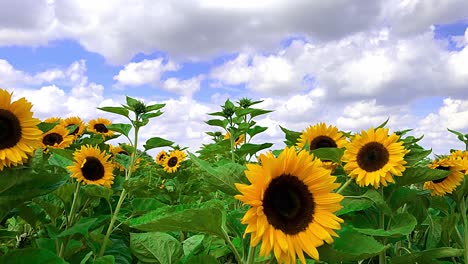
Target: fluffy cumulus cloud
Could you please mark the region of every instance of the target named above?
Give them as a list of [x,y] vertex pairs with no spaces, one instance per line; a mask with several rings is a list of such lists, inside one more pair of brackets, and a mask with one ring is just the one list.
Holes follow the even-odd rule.
[[113,79],[117,81],[117,86],[140,86],[146,84],[156,86],[160,84],[161,74],[168,71],[174,71],[179,69],[178,65],[170,61],[165,63],[161,57],[157,59],[149,60],[146,59],[139,62],[132,62],[125,65]]

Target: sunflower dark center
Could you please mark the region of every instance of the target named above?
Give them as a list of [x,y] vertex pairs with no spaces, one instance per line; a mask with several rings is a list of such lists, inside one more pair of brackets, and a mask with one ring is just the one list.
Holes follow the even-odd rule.
[[336,142],[331,138],[327,136],[318,136],[311,141],[310,146],[310,150],[313,150],[321,148],[336,148],[337,146]]
[[[449,171],[450,169],[450,167],[444,166],[439,166],[435,168],[439,170]],[[445,177],[440,179],[435,180],[431,181],[436,184],[443,182],[448,176]]]
[[357,155],[357,162],[360,168],[368,172],[376,171],[380,169],[386,165],[389,160],[389,153],[385,146],[378,142],[370,142],[363,146],[359,151]]
[[100,179],[104,177],[105,171],[103,164],[102,164],[98,158],[94,157],[87,157],[85,162],[81,169],[84,178],[91,181],[95,181]]
[[158,160],[161,161],[167,156],[163,154],[159,156]]
[[169,167],[173,167],[177,165],[178,159],[177,157],[171,157],[168,161],[167,163]]
[[76,124],[71,124],[66,127],[68,128],[72,127],[76,125],[77,127],[72,131],[74,132],[69,133],[72,135],[76,135],[77,134],[79,130],[79,126]]
[[19,121],[17,117],[11,112],[7,110],[0,109],[0,150],[12,147],[16,145],[20,141],[22,134],[21,126]]
[[98,123],[100,124],[95,124],[94,127],[95,130],[100,133],[107,133],[109,131],[107,127],[103,124],[102,124]]
[[305,230],[312,221],[315,207],[313,196],[308,189],[308,188],[300,179],[295,176],[287,175],[282,175],[271,181],[264,194],[263,204],[264,212],[268,221],[274,228],[282,230],[284,233],[292,235],[299,233]]
[[51,133],[44,136],[42,141],[44,145],[49,146],[53,146],[56,144],[60,144],[63,140],[63,136],[57,133]]

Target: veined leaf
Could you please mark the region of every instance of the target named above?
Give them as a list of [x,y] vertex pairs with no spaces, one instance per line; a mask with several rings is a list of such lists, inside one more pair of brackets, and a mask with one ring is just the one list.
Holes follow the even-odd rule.
[[402,256],[393,257],[391,260],[392,264],[420,263],[431,263],[433,259],[441,258],[445,258],[456,257],[463,255],[464,251],[463,249],[459,249],[448,247],[441,247],[443,248],[438,248],[417,252],[410,254]]
[[128,135],[131,129],[132,129],[132,125],[128,124],[115,123],[107,126],[108,129],[124,135],[128,137]]
[[129,116],[129,112],[126,108],[122,107],[98,107],[97,109],[107,112],[113,113],[127,117]]
[[415,217],[408,213],[402,213],[394,216],[391,220],[391,224],[388,230],[379,229],[359,228],[353,228],[359,232],[368,235],[386,237],[399,237],[407,235],[411,233],[415,227],[417,223],[417,221]]
[[0,263],[28,264],[32,263],[39,264],[67,264],[68,262],[59,257],[54,253],[46,249],[38,248],[26,248],[28,249],[11,250],[6,254],[0,257]]
[[130,233],[130,247],[133,253],[138,259],[141,263],[153,263],[168,264],[177,263],[181,257],[183,253],[181,243],[176,239],[167,233],[155,232],[149,233]]
[[174,142],[158,137],[153,137],[149,139],[148,139],[145,144],[144,147],[146,151],[154,148],[171,146],[175,143]]
[[450,171],[439,170],[426,167],[415,167],[411,168],[408,168],[404,171],[402,176],[398,176],[394,177],[396,184],[398,187],[412,184],[416,183],[420,183],[428,181],[432,181],[446,177],[450,174]]
[[331,161],[338,163],[341,163],[341,158],[344,152],[344,150],[339,148],[317,148],[319,149],[312,150],[311,153],[312,153],[318,158],[324,161],[326,160]]

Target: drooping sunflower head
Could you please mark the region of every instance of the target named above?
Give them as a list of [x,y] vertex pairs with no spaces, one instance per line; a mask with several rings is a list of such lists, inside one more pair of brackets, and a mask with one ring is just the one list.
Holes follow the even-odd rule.
[[74,136],[75,140],[76,139],[81,136],[84,132],[85,128],[85,126],[83,122],[79,117],[75,116],[71,117],[69,117],[61,120],[59,124],[67,128],[74,127],[76,128],[74,130],[70,132],[70,135]]
[[163,150],[159,152],[156,156],[155,160],[157,164],[162,165],[163,165],[165,160],[168,156],[168,153],[165,151]]
[[61,125],[56,125],[54,128],[42,134],[41,141],[41,146],[47,151],[48,148],[54,148],[63,149],[68,147],[72,144],[74,137],[71,135],[69,135],[69,131],[64,127]]
[[109,120],[104,118],[98,118],[96,119],[90,120],[88,124],[88,131],[92,132],[93,133],[100,134],[104,136],[111,136],[115,133],[113,131],[109,130],[107,126],[111,125],[113,123]]
[[110,188],[113,183],[114,177],[112,172],[113,168],[113,164],[109,161],[110,155],[106,155],[105,152],[101,152],[97,147],[87,145],[81,147],[81,149],[75,151],[73,155],[74,157],[74,161],[73,165],[66,167],[71,172],[71,176],[75,178],[78,182],[82,182],[85,184],[91,184],[100,185],[105,187]]
[[331,175],[329,170],[324,169],[320,161],[307,151],[296,152],[294,148],[285,148],[278,158],[271,154],[261,154],[259,158],[260,164],[248,164],[245,173],[251,185],[236,184],[236,188],[242,193],[234,197],[251,207],[242,218],[242,224],[247,224],[246,233],[251,233],[251,247],[255,247],[261,240],[260,256],[268,256],[272,250],[279,263],[296,263],[296,258],[300,259],[301,263],[306,263],[303,252],[315,259],[319,259],[317,248],[325,243],[333,243],[333,236],[337,236],[334,230],[338,230],[343,221],[333,213],[342,208],[340,202],[344,196],[331,192],[341,184],[335,183],[336,177]]
[[[234,146],[238,146],[242,144],[243,142],[244,144],[245,136],[246,135],[242,134],[238,136],[234,141]],[[224,135],[224,139],[230,139],[230,134],[229,132]]]
[[346,138],[343,134],[339,132],[337,127],[329,125],[328,127],[325,123],[319,123],[315,125],[307,127],[305,131],[303,131],[297,142],[297,148],[302,149],[307,145],[309,149],[307,150],[313,150],[321,148],[341,148],[345,147],[348,142]]
[[378,189],[381,185],[387,186],[387,182],[394,182],[392,175],[398,176],[402,176],[402,172],[406,169],[404,165],[406,164],[404,157],[407,152],[399,138],[395,133],[388,135],[388,128],[382,128],[374,129],[372,128],[354,136],[350,144],[348,144],[341,161],[348,163],[344,167],[350,177],[356,180],[356,183],[361,186],[366,186],[371,185]]
[[425,182],[423,188],[426,189],[431,190],[431,196],[443,196],[448,193],[452,193],[462,182],[464,178],[464,173],[462,173],[463,167],[461,161],[459,160],[450,159],[450,157],[445,158],[433,161],[432,163],[428,165],[429,168],[441,170],[450,171],[450,174],[446,177],[437,180]]
[[186,154],[183,152],[179,150],[174,150],[169,153],[169,154],[164,160],[163,166],[165,171],[169,173],[173,173],[177,171],[177,170],[180,166],[181,162],[186,158]]
[[[123,166],[115,160],[115,157],[119,154],[129,156],[132,154],[130,153],[121,145],[114,146],[110,145],[110,151],[112,154],[114,166],[120,171],[124,171],[125,169],[125,167]],[[140,158],[137,158],[133,170],[134,172],[138,167],[140,162]],[[130,147],[129,145],[124,144],[122,145]]]
[[4,167],[8,167],[20,165],[27,161],[28,157],[33,155],[34,151],[40,144],[39,140],[42,133],[37,127],[41,120],[34,118],[33,119],[32,104],[23,98],[13,102],[11,100],[12,94],[0,88],[0,171],[2,171]]

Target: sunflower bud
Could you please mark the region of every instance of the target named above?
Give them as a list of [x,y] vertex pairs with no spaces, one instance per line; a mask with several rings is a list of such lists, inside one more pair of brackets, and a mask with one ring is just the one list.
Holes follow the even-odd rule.
[[252,105],[252,101],[250,99],[246,98],[242,98],[238,103],[240,107],[246,109],[244,108],[248,108]]
[[134,110],[136,115],[140,115],[147,112],[146,106],[143,102],[139,101],[135,104],[134,109],[136,110]]

